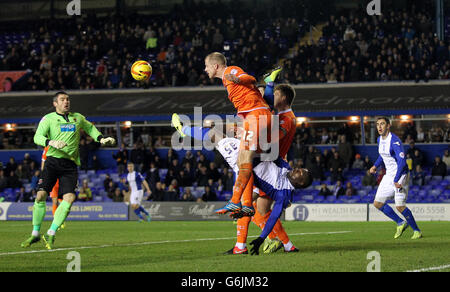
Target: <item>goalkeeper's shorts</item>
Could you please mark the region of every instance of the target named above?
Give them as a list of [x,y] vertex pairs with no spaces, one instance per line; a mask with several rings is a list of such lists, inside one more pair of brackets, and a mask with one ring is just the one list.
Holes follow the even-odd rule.
[[49,156],[44,164],[44,168],[41,175],[38,186],[38,190],[44,190],[49,194],[52,190],[58,179],[59,179],[59,197],[69,193],[75,193],[77,186],[78,178],[78,174],[77,165],[72,161],[67,159],[61,158],[55,158]]

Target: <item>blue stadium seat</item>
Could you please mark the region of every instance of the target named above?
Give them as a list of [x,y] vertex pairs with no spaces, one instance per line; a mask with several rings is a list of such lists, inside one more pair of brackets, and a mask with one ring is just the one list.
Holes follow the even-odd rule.
[[332,203],[334,203],[336,201],[336,197],[333,195],[329,195],[331,196],[327,196],[325,200],[325,202]]

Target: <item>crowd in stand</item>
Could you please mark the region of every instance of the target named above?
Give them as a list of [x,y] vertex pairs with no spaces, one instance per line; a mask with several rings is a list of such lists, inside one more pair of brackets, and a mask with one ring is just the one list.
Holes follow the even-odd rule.
[[[238,5],[227,6],[221,3],[207,3],[188,1],[182,6],[177,6],[167,15],[149,17],[142,15],[114,16],[100,19],[90,15],[85,21],[65,20],[51,20],[33,23],[18,43],[9,43],[0,55],[0,71],[32,69],[24,82],[6,88],[14,90],[101,89],[161,86],[205,86],[219,83],[210,80],[204,72],[204,56],[213,51],[223,51],[231,63],[240,66],[258,78],[287,55],[280,81],[295,84],[304,83],[337,82],[450,79],[450,43],[446,40],[439,40],[433,33],[433,18],[424,11],[397,11],[377,17],[371,17],[354,12],[342,14],[331,15],[323,28],[323,36],[318,43],[296,46],[309,28],[302,15],[283,17],[267,9],[263,14],[250,10],[245,15],[237,9]],[[139,58],[150,61],[154,72],[152,78],[144,83],[136,83],[129,74],[130,65]],[[289,48],[295,48],[290,54]]]

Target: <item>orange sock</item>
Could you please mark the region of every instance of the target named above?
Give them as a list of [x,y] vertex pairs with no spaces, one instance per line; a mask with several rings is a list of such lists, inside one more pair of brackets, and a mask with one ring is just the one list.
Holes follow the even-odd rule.
[[[253,176],[252,175],[253,167],[252,163],[244,163],[240,166],[239,170],[239,174],[235,183],[233,190],[233,195],[231,199],[231,200],[234,204],[238,204],[240,202],[246,187],[249,183]],[[252,199],[251,201],[252,192],[249,193],[244,196],[244,203],[243,201],[244,206],[253,206],[251,205]],[[252,187],[253,185],[253,179],[252,181]],[[247,196],[250,195],[250,198]]]
[[[273,239],[277,237],[284,243],[282,244],[286,244],[289,242],[289,238],[283,227],[280,219],[278,219],[273,229],[269,235],[268,234],[269,239]],[[256,211],[254,216],[253,217],[252,221],[259,227],[263,230],[268,219],[271,213],[271,211],[270,211],[263,216],[258,212]]]
[[248,229],[250,221],[251,221],[251,217],[246,216],[239,219],[238,218],[237,225],[237,242],[240,243],[246,243],[248,233]]
[[56,210],[58,207],[58,205],[56,204],[52,204],[52,213],[54,217]]

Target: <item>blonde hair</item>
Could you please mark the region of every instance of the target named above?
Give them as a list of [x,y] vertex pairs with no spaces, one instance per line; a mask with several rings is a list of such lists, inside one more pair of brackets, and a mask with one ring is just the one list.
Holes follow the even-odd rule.
[[226,58],[222,53],[217,52],[213,52],[206,56],[205,60],[209,60],[217,64],[226,66],[227,63]]

